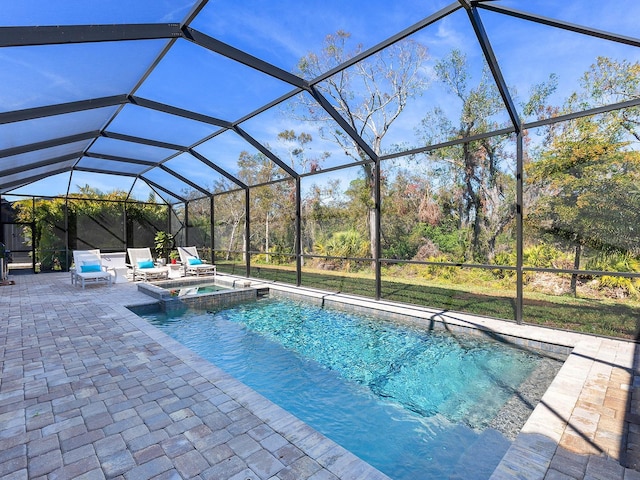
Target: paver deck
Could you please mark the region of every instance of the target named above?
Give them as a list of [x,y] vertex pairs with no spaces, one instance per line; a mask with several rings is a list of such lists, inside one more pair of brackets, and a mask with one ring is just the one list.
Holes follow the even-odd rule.
[[[129,311],[124,305],[149,303],[149,297],[139,292],[135,283],[89,286],[84,290],[70,284],[68,274],[13,275],[16,285],[0,287],[0,479],[25,479],[112,478],[125,479],[176,478],[252,480],[265,479],[383,479],[387,477],[274,404],[204,360]],[[638,348],[634,343],[563,332],[483,318],[420,309],[422,316],[452,325],[471,326],[502,335],[573,347],[571,355],[492,476],[492,480],[513,479],[640,479],[640,379],[637,366]],[[381,303],[378,308],[400,313],[418,314],[417,308]],[[353,304],[374,302],[352,298]]]

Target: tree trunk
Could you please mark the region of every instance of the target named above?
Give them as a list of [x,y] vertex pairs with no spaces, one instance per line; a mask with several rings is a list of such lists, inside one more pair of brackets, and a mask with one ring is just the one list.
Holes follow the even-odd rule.
[[232,229],[229,242],[227,252],[226,259],[228,262],[230,255],[230,253],[232,249],[235,238],[235,234],[239,223],[237,221],[233,223]]
[[366,184],[369,194],[369,205],[367,205],[367,219],[369,226],[370,254],[372,259],[372,269],[375,269],[375,263],[377,248],[377,233],[376,229],[377,225],[376,218],[377,220],[376,204],[375,181],[375,170],[373,164],[365,164],[363,167],[366,179]]
[[245,228],[243,228],[243,250],[242,261],[246,263],[248,257],[249,243],[249,239],[246,234],[246,218],[245,221]]
[[[578,270],[580,266],[580,262],[582,247],[581,243],[577,243],[575,248],[574,267],[575,270]],[[571,278],[571,284],[570,286],[572,294],[577,298],[577,279],[578,275],[574,273]]]
[[485,221],[484,212],[484,206],[479,195],[474,195],[473,202],[475,213],[475,219],[473,225],[473,238],[472,243],[473,257],[473,261],[486,262],[486,254],[483,242],[483,237]]
[[377,213],[375,208],[369,208],[368,213],[370,235],[371,257],[373,259],[372,266],[375,270],[375,264],[377,248],[377,236],[376,227],[377,225],[376,218]]
[[269,246],[269,213],[266,214],[265,223],[265,259],[266,263],[270,263]]

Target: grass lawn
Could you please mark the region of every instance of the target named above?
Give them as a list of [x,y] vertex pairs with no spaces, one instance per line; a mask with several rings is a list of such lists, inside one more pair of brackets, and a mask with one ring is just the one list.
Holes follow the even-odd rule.
[[[569,295],[556,295],[525,291],[523,315],[524,322],[586,333],[630,339],[636,338],[640,324],[640,302],[629,299],[587,298],[575,298]],[[383,275],[382,288],[382,299],[454,311],[464,312],[515,321],[516,288],[507,288],[497,282],[478,282],[458,284],[445,280],[435,281],[417,277],[403,278],[397,275]],[[302,273],[302,286],[369,297],[375,297],[375,281],[371,274],[316,270],[305,267]],[[250,276],[295,285],[297,280],[295,270],[287,266],[253,265]],[[244,266],[217,262],[217,268],[222,273],[245,274]]]

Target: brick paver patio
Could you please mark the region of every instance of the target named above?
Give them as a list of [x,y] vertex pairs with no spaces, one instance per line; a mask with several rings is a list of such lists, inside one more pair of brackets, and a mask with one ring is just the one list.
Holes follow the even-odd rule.
[[[112,478],[133,480],[157,478],[322,480],[327,479],[383,479],[387,477],[269,401],[183,347],[124,307],[149,302],[151,297],[139,292],[134,283],[89,286],[84,290],[70,284],[68,273],[12,276],[16,285],[0,287],[0,479],[91,479]],[[452,320],[450,314],[445,321],[476,326],[500,333],[571,346],[574,350],[494,474],[492,479],[592,479],[639,480],[640,384],[636,366],[637,346],[633,343],[567,333],[462,315]]]

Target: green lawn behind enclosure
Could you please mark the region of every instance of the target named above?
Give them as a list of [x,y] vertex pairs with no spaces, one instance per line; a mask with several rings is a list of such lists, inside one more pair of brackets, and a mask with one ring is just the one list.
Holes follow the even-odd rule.
[[[535,324],[586,333],[630,339],[636,339],[640,320],[640,302],[629,298],[616,299],[602,298],[576,298],[570,295],[556,295],[537,292],[529,292],[525,290],[523,314],[525,323]],[[500,282],[453,283],[447,280],[428,280],[416,277],[402,278],[395,274],[391,276],[383,275],[382,286],[382,298],[388,300],[442,309],[469,313],[515,321],[515,289]],[[302,274],[302,286],[369,297],[375,297],[375,282],[370,274],[353,273],[338,271],[315,270],[305,267]],[[297,281],[295,269],[287,266],[260,266],[252,266],[251,277],[295,285]],[[245,275],[244,265],[217,262],[218,272]]]

